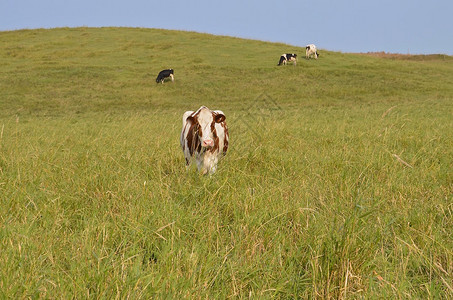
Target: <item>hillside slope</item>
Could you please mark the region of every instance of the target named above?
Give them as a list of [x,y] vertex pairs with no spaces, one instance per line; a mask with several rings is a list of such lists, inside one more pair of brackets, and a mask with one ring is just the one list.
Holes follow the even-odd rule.
[[[224,102],[234,108],[244,102],[244,96],[253,98],[264,92],[284,104],[308,105],[321,103],[341,105],[374,101],[398,102],[422,95],[436,94],[439,98],[452,95],[452,57],[426,62],[392,61],[357,55],[320,51],[322,59],[316,61],[303,59],[305,49],[287,45],[185,32],[139,29],[106,28],[100,29],[81,28],[1,32],[1,58],[2,70],[1,87],[7,97],[2,97],[2,103],[10,110],[1,113],[13,113],[17,110],[31,108],[34,113],[48,111],[39,104],[45,101],[55,112],[92,111],[93,107],[103,110],[119,106],[123,109],[146,108],[149,102],[158,102],[165,98],[172,98],[171,104],[179,108],[194,105]],[[170,67],[174,69],[178,84],[164,90],[153,83],[159,70]],[[295,52],[299,54],[299,65],[295,68],[275,67],[282,52]]]
[[[453,262],[453,191],[453,58],[445,56],[387,58],[368,55],[339,53],[321,49],[319,60],[305,60],[303,47],[188,32],[132,28],[61,28],[57,29],[0,32],[0,266],[0,295],[7,298],[227,298],[231,297],[282,298],[452,298]],[[230,132],[230,147],[215,176],[200,176],[193,167],[186,170],[179,140],[182,113],[205,105],[225,112]],[[175,83],[155,84],[156,73],[165,68],[175,69]],[[276,67],[280,54],[296,52],[299,64]]]

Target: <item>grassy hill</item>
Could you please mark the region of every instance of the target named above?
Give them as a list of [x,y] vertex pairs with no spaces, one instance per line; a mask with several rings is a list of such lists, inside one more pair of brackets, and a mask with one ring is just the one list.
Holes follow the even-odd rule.
[[[60,29],[0,32],[0,266],[0,294],[2,298],[221,298],[448,298],[453,296],[453,58],[448,56],[423,57],[349,54],[320,50],[320,60],[305,60],[303,47],[186,32],[124,28],[64,28]],[[200,176],[193,167],[187,172],[179,142],[182,113],[202,106],[224,110],[230,130],[230,148],[214,176]],[[163,68],[174,68],[176,83],[155,84],[155,76]],[[298,66],[276,66],[281,53],[298,52]]]

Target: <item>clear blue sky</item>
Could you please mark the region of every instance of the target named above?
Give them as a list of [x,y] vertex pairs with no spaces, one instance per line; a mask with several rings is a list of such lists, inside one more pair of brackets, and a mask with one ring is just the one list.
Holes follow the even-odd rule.
[[443,53],[453,55],[453,0],[311,0],[286,0],[282,1],[258,0],[162,0],[158,1],[152,0],[0,0],[0,31],[22,29],[87,26],[92,27],[112,26],[158,28],[185,30],[279,42],[300,46],[313,43],[322,49],[347,52],[359,52],[380,51],[416,54]]

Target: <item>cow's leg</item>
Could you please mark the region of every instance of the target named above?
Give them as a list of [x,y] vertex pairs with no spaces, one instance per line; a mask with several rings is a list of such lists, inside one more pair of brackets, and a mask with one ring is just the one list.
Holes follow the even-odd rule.
[[214,174],[217,169],[217,166],[218,160],[217,156],[215,156],[210,163],[209,170],[209,174]]
[[[187,170],[189,166],[190,166],[192,158],[189,147],[188,148],[187,141],[185,140],[182,141],[183,145],[183,151],[185,159],[186,165]],[[183,139],[183,136],[180,138]]]
[[206,157],[205,155],[204,167],[210,175],[216,172],[218,160],[218,153],[207,153]]
[[212,165],[209,171],[210,176],[211,175],[215,173],[217,168],[217,165]]
[[206,174],[206,170],[204,168],[203,157],[199,156],[196,157],[196,162],[198,171],[200,171],[203,173],[201,174]]
[[190,165],[191,162],[190,159],[186,157],[185,160],[186,163],[185,166],[186,171],[188,171],[190,167],[191,163]]

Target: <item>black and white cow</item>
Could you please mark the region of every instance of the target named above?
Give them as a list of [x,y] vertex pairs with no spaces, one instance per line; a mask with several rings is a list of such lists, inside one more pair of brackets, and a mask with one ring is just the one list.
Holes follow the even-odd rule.
[[174,81],[174,73],[173,69],[167,69],[160,71],[156,79],[156,83],[160,83],[159,82],[163,84],[165,79],[170,77],[173,83]]
[[288,54],[282,54],[279,61],[278,66],[282,65],[280,64],[286,65],[288,61],[289,62],[294,62],[294,66],[296,65],[297,61],[297,54],[292,54],[286,53]]
[[311,56],[313,55],[316,60],[319,56],[316,46],[314,44],[310,44],[306,46],[306,56],[307,60]]
[[186,166],[189,166],[192,159],[194,156],[196,161],[198,170],[205,174],[211,174],[215,172],[219,158],[226,154],[228,147],[229,138],[228,129],[225,120],[226,118],[223,112],[219,110],[212,111],[205,106],[201,106],[197,111],[186,111],[182,117],[183,125],[180,138],[180,142],[186,161]]

